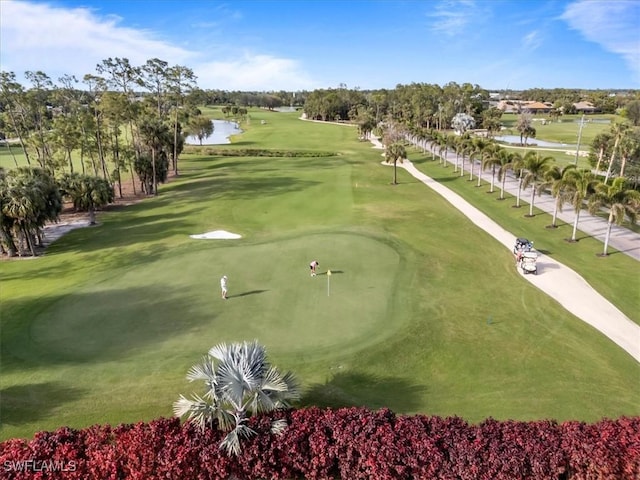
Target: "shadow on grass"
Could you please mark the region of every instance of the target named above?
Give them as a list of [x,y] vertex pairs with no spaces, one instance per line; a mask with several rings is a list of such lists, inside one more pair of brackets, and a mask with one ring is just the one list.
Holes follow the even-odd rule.
[[421,397],[426,390],[424,385],[411,384],[403,379],[392,377],[384,377],[354,372],[345,372],[337,373],[325,383],[312,384],[305,392],[301,400],[302,406],[313,406],[333,408],[360,406],[375,409],[386,407],[398,412],[413,411],[421,407],[423,401]]
[[437,182],[442,183],[454,182],[460,179],[461,177],[457,174],[453,176],[441,177],[437,179]]
[[263,293],[269,291],[267,290],[251,290],[253,291],[249,291],[241,293],[234,295],[229,295],[228,297],[229,299],[234,298],[241,297],[258,294]]
[[[92,274],[96,275],[104,271],[119,267],[133,267],[146,265],[156,261],[161,261],[167,252],[155,245],[147,245],[140,247],[134,251],[130,249],[113,249],[108,252],[102,252],[92,260],[91,267]],[[71,275],[76,272],[86,270],[87,265],[79,260],[78,262],[58,262],[54,264],[48,264],[38,263],[37,268],[25,269],[9,274],[2,274],[1,281],[36,279],[40,280],[47,279],[54,281],[67,275]],[[68,244],[61,243],[59,247],[50,247],[45,254],[50,257],[58,253],[72,252],[77,253],[86,253],[105,248],[117,246],[120,244],[128,246],[135,242],[121,237],[108,243],[100,240],[95,243],[88,241],[77,243]]]
[[2,401],[2,414],[0,418],[0,430],[5,424],[14,426],[26,423],[38,421],[49,416],[51,412],[61,405],[75,400],[84,394],[83,389],[73,388],[59,382],[45,382],[12,386],[0,390],[0,397]]
[[[193,304],[201,294],[186,288],[168,287],[159,283],[157,287],[124,287],[117,289],[94,291],[87,290],[46,297],[38,296],[6,302],[3,307],[8,314],[2,325],[1,351],[0,362],[5,373],[52,365],[95,364],[121,360],[138,353],[142,349],[152,348],[185,332],[189,334],[208,328],[216,322],[216,312],[198,313]],[[19,316],[13,312],[23,312]]]
[[[161,204],[157,203],[152,204],[148,203],[144,205],[135,205],[125,212],[118,212],[114,218],[106,220],[103,224],[88,228],[78,228],[65,235],[47,248],[45,256],[69,253],[86,253],[113,247],[127,247],[139,243],[146,244],[169,236],[191,232],[193,223],[189,219],[191,213],[199,211],[199,208],[184,209],[174,212],[163,211],[157,214],[151,212]],[[145,253],[142,248],[140,253]]]
[[[332,269],[330,270],[332,275],[335,274],[342,274],[345,272],[342,270],[334,270]],[[320,276],[325,276],[327,275],[327,271],[323,272],[321,272],[316,275]]]
[[174,185],[169,189],[171,193],[170,197],[158,201],[159,206],[168,205],[176,201],[181,201],[186,197],[192,197],[194,201],[202,201],[202,197],[212,201],[219,198],[230,199],[252,199],[283,194],[302,190],[318,184],[320,182],[302,180],[296,177],[286,176],[278,176],[274,174],[262,178],[248,177],[213,177],[206,175],[201,179]]

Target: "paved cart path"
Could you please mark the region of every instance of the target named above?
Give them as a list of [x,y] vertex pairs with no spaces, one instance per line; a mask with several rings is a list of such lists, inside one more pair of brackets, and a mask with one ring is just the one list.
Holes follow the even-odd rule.
[[[538,275],[525,274],[518,268],[520,275],[560,303],[567,310],[602,333],[630,354],[636,361],[640,362],[640,326],[633,322],[610,302],[596,291],[575,271],[545,255],[538,257]],[[397,163],[398,167],[404,169],[427,186],[437,192],[478,226],[488,233],[505,246],[511,252],[517,236],[507,231],[457,194],[419,171],[409,160],[405,159],[402,163]],[[378,140],[372,138],[375,148],[383,148]]]

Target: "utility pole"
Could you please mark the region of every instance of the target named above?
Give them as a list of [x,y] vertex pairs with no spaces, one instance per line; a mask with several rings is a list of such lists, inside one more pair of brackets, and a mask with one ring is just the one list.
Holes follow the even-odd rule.
[[583,114],[581,118],[579,131],[578,135],[578,139],[575,158],[574,164],[577,165],[578,161],[580,145],[581,141],[582,132],[584,125],[584,121],[585,115]]

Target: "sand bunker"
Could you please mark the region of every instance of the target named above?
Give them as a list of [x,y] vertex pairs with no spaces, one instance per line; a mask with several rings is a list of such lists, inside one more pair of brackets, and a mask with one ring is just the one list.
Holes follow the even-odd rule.
[[190,238],[197,239],[237,239],[241,238],[241,235],[229,232],[222,230],[218,230],[206,233],[194,235],[190,235]]

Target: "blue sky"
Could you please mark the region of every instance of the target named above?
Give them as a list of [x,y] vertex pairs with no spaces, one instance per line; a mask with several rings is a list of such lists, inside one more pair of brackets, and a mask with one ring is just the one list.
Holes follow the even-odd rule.
[[326,0],[322,1],[218,0],[58,0],[42,1],[0,0],[0,70],[15,72],[20,80],[24,72],[41,70],[55,80],[62,75],[96,74],[95,65],[107,57],[124,57],[137,66],[155,57],[193,69],[201,88],[229,90],[308,90],[337,87],[341,84],[360,89],[394,88],[397,84],[426,83],[443,85],[449,82],[477,84],[486,89],[569,88],[602,89],[640,89],[640,0],[442,0],[404,1]]

